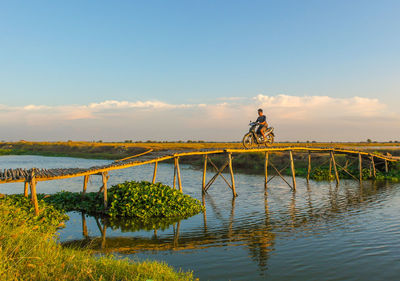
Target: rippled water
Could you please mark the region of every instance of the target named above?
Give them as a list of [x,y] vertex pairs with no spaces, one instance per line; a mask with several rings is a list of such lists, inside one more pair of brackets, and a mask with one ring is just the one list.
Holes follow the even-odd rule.
[[[239,174],[235,175],[238,196],[234,201],[226,184],[220,178],[213,184],[206,196],[202,199],[201,188],[202,172],[182,165],[182,179],[184,192],[200,200],[205,200],[206,212],[182,221],[164,230],[124,232],[106,224],[100,219],[83,216],[79,213],[71,213],[66,228],[60,231],[60,240],[67,244],[78,241],[95,249],[101,253],[114,252],[121,256],[137,260],[147,259],[164,261],[177,268],[194,271],[195,276],[205,280],[396,280],[400,274],[400,194],[400,184],[365,182],[362,187],[355,181],[343,180],[338,187],[333,183],[311,181],[308,186],[304,179],[298,178],[298,188],[294,193],[279,177],[271,181],[265,195],[262,176]],[[33,156],[2,156],[0,160],[0,168],[23,167],[85,167],[107,163],[107,161],[69,158],[56,158]],[[151,180],[153,166],[144,166],[111,172],[110,184],[131,180]],[[60,190],[81,191],[83,178],[38,183],[38,192],[53,193]],[[172,181],[173,165],[160,163],[157,180],[170,185]],[[0,185],[1,193],[22,193],[23,183]],[[87,190],[94,191],[100,187],[100,177],[94,176]],[[83,218],[88,232],[83,231]]]

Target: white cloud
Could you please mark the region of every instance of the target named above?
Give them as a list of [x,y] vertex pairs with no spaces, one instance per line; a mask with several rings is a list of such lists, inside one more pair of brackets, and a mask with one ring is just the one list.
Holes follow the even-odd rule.
[[29,105],[18,107],[0,106],[0,127],[3,139],[60,140],[64,139],[85,140],[99,139],[110,140],[136,139],[141,140],[151,139],[158,140],[198,139],[219,141],[226,140],[240,140],[247,129],[248,121],[256,118],[257,108],[263,108],[271,125],[276,128],[278,140],[317,140],[330,141],[343,140],[356,141],[368,138],[379,140],[394,139],[400,135],[400,115],[396,112],[390,112],[387,106],[379,100],[359,97],[343,98],[336,98],[325,96],[293,96],[285,95],[269,96],[260,94],[251,99],[225,98],[223,102],[218,102],[211,104],[173,104],[161,101],[120,101],[112,100],[84,105],[50,106],[44,105]]
[[122,101],[109,100],[99,103],[91,103],[88,107],[92,109],[102,110],[103,109],[116,109],[139,108],[147,108],[162,109],[185,108],[193,107],[195,105],[185,104],[180,104],[176,105],[158,101],[146,101],[144,102],[140,101],[134,102]]
[[51,107],[43,105],[26,105],[28,106],[24,106],[23,109],[28,111],[32,111],[47,110],[51,109]]

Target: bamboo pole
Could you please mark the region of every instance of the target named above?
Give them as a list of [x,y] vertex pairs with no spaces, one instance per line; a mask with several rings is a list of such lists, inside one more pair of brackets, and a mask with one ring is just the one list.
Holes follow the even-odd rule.
[[208,231],[207,230],[207,222],[206,207],[205,196],[205,192],[203,192],[202,195],[202,205],[204,208],[203,216],[204,232]]
[[176,159],[176,168],[177,172],[178,184],[180,192],[182,192],[182,188],[181,177],[179,165],[179,157],[174,158]]
[[336,183],[339,184],[339,177],[337,168],[336,161],[334,156],[334,152],[332,151],[330,152],[332,163],[334,168]]
[[220,177],[222,177],[222,178],[229,187],[230,188],[232,189],[232,187],[228,180],[226,179],[222,173],[222,170],[221,173],[219,173],[220,169],[212,162],[211,157],[209,160],[210,164],[214,167],[215,171],[217,172]]
[[373,175],[375,179],[376,177],[376,169],[374,160],[374,156],[371,156],[371,163],[373,171]]
[[264,186],[265,190],[267,190],[268,176],[268,169],[269,153],[267,152],[265,152],[265,174],[264,172],[265,176],[265,181]]
[[153,173],[152,184],[155,184],[157,172],[158,164],[158,162],[155,162],[154,165],[154,169]]
[[108,202],[107,195],[107,186],[108,176],[108,172],[103,172],[102,175],[103,188],[104,200],[104,208],[107,209],[107,200]]
[[343,168],[340,164],[336,163],[337,166],[339,167],[345,172],[357,181],[359,180],[353,175],[344,167]]
[[38,199],[37,201],[36,187],[35,170],[36,169],[32,169],[30,183],[31,195],[31,199],[34,206],[35,211],[35,215],[38,216],[39,214]]
[[102,240],[101,245],[101,249],[104,249],[106,246],[106,234],[107,226],[105,222],[103,228],[101,232]]
[[307,177],[306,178],[308,184],[309,182],[311,170],[311,153],[312,152],[308,151],[308,166],[307,173]]
[[207,153],[204,157],[203,175],[202,182],[202,190],[203,194],[205,192],[206,180],[206,174],[207,166],[208,156]]
[[345,164],[344,168],[347,169],[348,167],[349,161],[347,158]]
[[[229,160],[226,161],[226,162],[218,171],[209,181],[206,185],[205,187],[205,191],[207,191],[214,182],[221,174],[229,164]],[[228,187],[232,188],[231,186]],[[211,160],[210,161],[211,163]]]
[[372,161],[369,166],[369,177],[372,178]]
[[173,184],[173,188],[176,189],[176,179],[177,167],[176,158],[174,158],[174,169]]
[[362,157],[360,153],[358,154],[359,162],[359,180],[361,184],[362,181]]
[[29,183],[30,182],[26,181],[24,183],[24,197],[28,197],[28,193]]
[[235,190],[235,184],[233,171],[232,162],[232,157],[231,153],[228,153],[229,164],[229,168],[231,177],[232,189],[233,197],[236,197],[237,195],[236,191]]
[[84,177],[83,186],[83,190],[82,195],[85,195],[87,189],[87,185],[89,180],[89,175],[85,175]]
[[[286,180],[282,174],[280,173],[284,170],[283,168],[280,172],[275,166],[275,165],[272,164],[274,163],[270,163],[270,164],[280,177],[290,188],[293,188]],[[272,179],[274,176],[270,178],[269,181],[272,180]]]
[[88,237],[88,231],[87,227],[86,218],[84,214],[85,213],[81,213],[82,219],[82,231],[83,235],[85,238]]
[[289,153],[290,157],[291,168],[292,176],[293,185],[293,189],[296,190],[296,185],[295,170],[294,162],[293,157],[293,153],[290,149]]
[[[280,170],[276,169],[276,168],[271,161],[270,163],[268,164],[276,170],[277,174],[271,175],[273,176],[269,178],[267,182],[268,183],[274,179],[277,175],[281,177],[284,181],[284,179],[281,173],[285,170],[290,166],[290,163],[285,167]],[[292,188],[290,184],[288,185]]]
[[385,160],[385,172],[388,173],[389,171],[388,166],[388,162],[389,161]]
[[332,169],[332,158],[330,158],[329,163],[329,181],[331,181]]

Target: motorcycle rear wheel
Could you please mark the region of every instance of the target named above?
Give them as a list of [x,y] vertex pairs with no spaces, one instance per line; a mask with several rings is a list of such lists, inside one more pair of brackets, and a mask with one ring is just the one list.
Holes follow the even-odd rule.
[[252,133],[249,133],[245,134],[243,138],[242,143],[245,148],[250,148],[255,144]]
[[266,136],[266,140],[264,144],[266,145],[264,146],[268,146],[273,144],[274,142],[274,136],[271,134],[270,134]]

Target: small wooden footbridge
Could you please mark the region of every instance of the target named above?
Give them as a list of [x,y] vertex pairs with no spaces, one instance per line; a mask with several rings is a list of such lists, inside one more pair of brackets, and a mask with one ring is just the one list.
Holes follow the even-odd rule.
[[[196,156],[203,156],[204,160],[202,184],[202,191],[206,193],[218,177],[222,178],[232,191],[232,196],[237,197],[232,161],[235,155],[243,153],[265,153],[265,189],[272,179],[278,176],[284,181],[294,190],[296,189],[295,163],[293,153],[299,153],[306,154],[307,163],[307,180],[308,182],[313,168],[312,163],[312,154],[324,154],[329,156],[330,172],[332,171],[338,185],[339,181],[339,171],[342,170],[356,180],[362,182],[362,172],[364,167],[368,166],[372,175],[376,175],[377,168],[388,173],[390,167],[389,163],[400,161],[398,157],[348,149],[327,147],[323,148],[311,147],[288,147],[272,146],[272,147],[248,149],[213,149],[191,150],[184,151],[180,150],[164,150],[154,151],[150,149],[145,152],[139,154],[115,161],[108,165],[91,167],[86,169],[78,168],[48,169],[39,169],[35,168],[27,169],[5,169],[0,172],[0,184],[16,182],[24,182],[24,195],[28,198],[28,189],[30,189],[32,201],[34,205],[36,214],[39,214],[38,202],[36,192],[37,182],[44,181],[57,180],[76,177],[83,177],[83,193],[85,193],[90,175],[98,175],[102,176],[102,185],[99,191],[104,193],[104,205],[107,206],[107,183],[110,171],[150,164],[154,164],[154,170],[152,178],[154,184],[156,180],[158,163],[169,160],[174,160],[173,185],[175,189],[178,182],[179,191],[182,191],[181,173],[179,166],[179,159],[183,157]],[[287,167],[279,169],[268,159],[271,153],[287,153],[289,159],[289,163]],[[348,169],[349,160],[343,166],[336,162],[335,155],[344,155],[352,161],[358,161],[359,175],[352,175]],[[219,167],[213,162],[211,157],[215,155],[226,155],[226,160],[223,165]],[[281,173],[290,166],[292,180],[287,181]],[[216,172],[207,182],[207,169],[209,163]],[[228,166],[230,178],[226,178],[223,173]],[[268,167],[272,167],[275,173],[269,177],[268,172]]]

